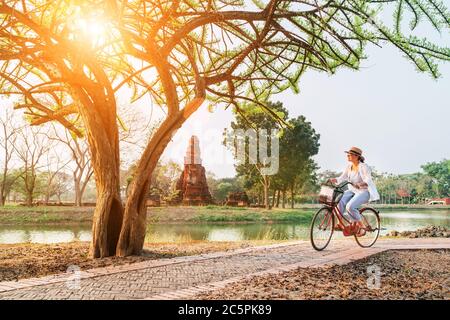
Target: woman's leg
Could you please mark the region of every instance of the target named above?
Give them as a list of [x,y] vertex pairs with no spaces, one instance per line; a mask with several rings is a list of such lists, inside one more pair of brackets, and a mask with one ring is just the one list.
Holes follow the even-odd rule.
[[350,200],[346,205],[346,209],[347,211],[354,221],[360,221],[362,217],[361,216],[358,209],[361,205],[368,202],[370,198],[369,192],[368,191],[364,191],[364,192],[356,194]]
[[338,204],[338,208],[341,214],[347,216],[345,210],[346,207],[349,202],[355,194],[352,191],[348,190],[346,191],[345,191],[341,199]]

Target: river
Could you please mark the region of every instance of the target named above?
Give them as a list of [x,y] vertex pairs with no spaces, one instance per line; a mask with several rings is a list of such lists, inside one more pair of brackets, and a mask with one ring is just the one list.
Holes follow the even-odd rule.
[[[250,223],[246,224],[150,224],[147,229],[146,242],[183,242],[195,240],[224,241],[257,240],[285,240],[308,239],[309,224],[289,223]],[[90,224],[74,225],[26,225],[20,226],[0,225],[0,243],[5,244],[29,242],[34,243],[52,243],[76,241],[89,241],[91,237],[91,228]],[[392,230],[402,231],[413,230],[429,225],[444,226],[450,229],[450,210],[383,210],[381,214],[382,235]]]

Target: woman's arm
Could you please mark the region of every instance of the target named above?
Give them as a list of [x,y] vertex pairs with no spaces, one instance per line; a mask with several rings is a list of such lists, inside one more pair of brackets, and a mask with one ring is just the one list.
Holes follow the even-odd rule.
[[360,173],[361,177],[364,182],[359,185],[360,188],[366,188],[371,184],[373,184],[371,173],[371,171],[367,164],[360,164],[361,168]]
[[340,184],[345,181],[348,181],[348,171],[349,167],[346,167],[342,174],[337,178],[335,180],[337,181],[334,183]]

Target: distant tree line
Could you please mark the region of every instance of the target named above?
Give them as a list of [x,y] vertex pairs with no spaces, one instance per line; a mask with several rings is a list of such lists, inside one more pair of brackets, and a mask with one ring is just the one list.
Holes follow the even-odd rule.
[[[8,202],[21,202],[25,205],[59,203],[66,202],[81,206],[83,202],[95,202],[95,187],[92,167],[86,141],[73,136],[68,131],[51,124],[45,126],[33,127],[26,126],[24,120],[6,109],[0,117],[0,205],[4,205]],[[271,103],[272,108],[286,121],[286,126],[265,113],[257,110],[248,110],[246,120],[237,113],[233,128],[251,128],[251,123],[267,129],[278,129],[280,133],[279,171],[275,175],[263,177],[255,164],[245,163],[236,165],[236,177],[218,178],[211,172],[206,172],[209,189],[213,197],[218,204],[224,203],[229,193],[245,191],[253,204],[268,207],[294,207],[296,203],[317,203],[317,193],[321,184],[329,178],[339,176],[338,172],[320,170],[312,158],[318,151],[320,137],[302,115],[289,120],[287,111],[281,103]],[[445,159],[441,161],[424,164],[421,172],[397,175],[379,172],[373,168],[373,176],[381,197],[379,203],[390,204],[409,204],[424,203],[434,198],[450,197],[450,160]],[[159,194],[163,200],[170,200],[177,196],[176,183],[182,171],[181,165],[171,161],[159,161],[152,175],[149,194]],[[138,132],[144,132],[142,126],[149,126],[134,116],[123,121],[128,124],[121,134],[121,140],[128,155],[125,169],[121,170],[121,183],[122,195],[125,196],[135,168],[130,155],[133,148],[139,148],[139,141],[145,141],[145,137],[139,136]]]
[[[96,202],[96,193],[91,158],[86,140],[75,136],[68,130],[54,123],[50,123],[40,126],[26,126],[26,118],[17,113],[13,113],[10,107],[5,107],[0,114],[0,205],[3,206],[8,203],[22,203],[27,206],[39,204],[59,204],[66,203],[80,206],[85,202]],[[148,132],[145,128],[150,125],[137,113],[132,113],[125,111],[121,121],[123,125],[120,135],[120,142],[123,146],[123,152],[129,156],[123,158],[132,160],[133,149],[140,149],[139,143],[145,142],[146,138],[142,136],[141,132]]]
[[439,162],[432,162],[421,166],[422,172],[407,174],[396,175],[384,173],[375,173],[375,180],[381,198],[379,202],[387,204],[411,204],[424,203],[432,199],[450,197],[450,160],[445,159]]

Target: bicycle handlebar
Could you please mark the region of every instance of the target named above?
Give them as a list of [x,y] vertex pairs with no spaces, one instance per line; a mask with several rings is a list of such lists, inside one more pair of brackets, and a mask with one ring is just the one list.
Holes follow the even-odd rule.
[[350,184],[351,185],[355,187],[357,187],[354,184],[348,181],[342,183],[338,185],[337,185],[330,183],[328,184],[331,186],[337,189],[341,189]]
[[354,184],[348,181],[345,182],[340,184],[335,187],[342,188],[350,184],[350,185],[355,186]]

